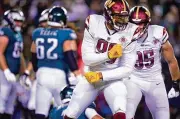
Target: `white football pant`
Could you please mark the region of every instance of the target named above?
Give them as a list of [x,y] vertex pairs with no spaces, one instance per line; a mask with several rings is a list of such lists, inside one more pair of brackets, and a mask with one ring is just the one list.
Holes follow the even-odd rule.
[[36,114],[41,114],[47,116],[48,114],[49,108],[51,104],[52,100],[52,97],[54,97],[54,99],[57,105],[61,105],[61,101],[60,94],[61,89],[66,86],[66,76],[64,71],[58,69],[52,68],[48,68],[42,67],[44,68],[39,68],[36,74],[37,81],[36,98]]
[[0,111],[1,115],[3,113],[11,114],[12,116],[14,109],[14,104],[16,97],[16,82],[8,82],[6,79],[4,74],[2,70],[0,70]]
[[125,83],[127,88],[128,96],[127,103],[127,107],[126,118],[129,119],[130,119],[134,118],[135,113],[138,105],[143,95],[145,96],[145,101],[152,115],[153,119],[170,119],[169,109],[169,105],[166,91],[164,82],[162,76],[163,75],[159,75],[145,78],[152,78],[156,79],[155,81],[151,82],[143,80],[143,78],[139,78],[133,75],[131,75],[130,78],[125,81]]
[[83,111],[94,101],[100,91],[102,90],[104,94],[104,96],[109,106],[113,113],[114,114],[118,112],[125,112],[126,110],[126,95],[127,93],[126,88],[123,82],[124,81],[116,81],[112,82],[100,83],[96,85],[93,85],[88,82],[87,81],[84,77],[81,81],[79,81],[75,89],[74,90],[72,98],[65,112],[66,115],[71,118],[78,118]]

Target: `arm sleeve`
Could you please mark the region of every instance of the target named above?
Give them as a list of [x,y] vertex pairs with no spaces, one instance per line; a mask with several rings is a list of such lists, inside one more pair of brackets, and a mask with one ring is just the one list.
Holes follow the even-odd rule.
[[132,44],[127,47],[133,46],[133,49],[135,50],[131,50],[131,52],[126,53],[125,52],[121,58],[120,62],[121,66],[112,70],[104,71],[102,71],[103,79],[103,81],[107,81],[120,79],[128,77],[131,73],[133,71],[136,60],[136,43],[138,42],[133,42]]
[[161,44],[163,44],[167,42],[169,37],[168,33],[166,29],[167,28],[163,28],[163,37],[161,39]]
[[70,30],[66,39],[70,40],[74,40],[78,38],[77,37],[76,33],[72,30]]
[[106,61],[108,61],[109,58],[108,57],[107,52],[103,53],[96,53],[95,48],[95,42],[93,41],[94,39],[93,37],[87,29],[85,29],[84,34],[84,36],[82,46],[82,58],[83,60],[85,65],[90,66],[94,66],[102,63]]

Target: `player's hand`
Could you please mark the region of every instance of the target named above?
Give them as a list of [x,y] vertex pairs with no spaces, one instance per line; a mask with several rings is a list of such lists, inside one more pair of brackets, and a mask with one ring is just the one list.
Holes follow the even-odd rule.
[[26,88],[30,88],[32,85],[32,83],[29,77],[29,72],[27,71],[25,71],[23,75],[20,76],[19,80],[21,85],[25,87]]
[[14,74],[8,69],[5,69],[4,72],[4,74],[6,78],[9,82],[16,82],[16,78]]
[[179,80],[175,81],[173,81],[172,87],[168,94],[168,98],[172,98],[180,96],[179,95],[180,89],[179,84]]
[[111,59],[118,58],[122,56],[122,46],[119,44],[114,45],[108,52],[108,56],[110,60]]
[[102,77],[102,73],[100,72],[88,72],[84,74],[85,77],[88,82],[92,84],[95,83],[100,82],[103,78]]

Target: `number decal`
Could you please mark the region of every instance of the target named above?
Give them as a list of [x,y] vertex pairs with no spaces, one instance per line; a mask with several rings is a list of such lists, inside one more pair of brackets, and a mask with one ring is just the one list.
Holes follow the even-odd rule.
[[51,53],[57,48],[58,44],[58,40],[54,38],[49,38],[48,41],[49,44],[53,44],[52,45],[47,51],[47,58],[50,59],[57,59],[58,58],[58,54],[56,53]]
[[153,50],[146,50],[142,52],[138,51],[137,52],[138,60],[136,60],[135,68],[140,70],[144,68],[144,67],[149,68],[151,68],[154,64],[154,54]]
[[102,39],[98,40],[96,47],[98,52],[101,53],[103,53],[107,51],[108,46],[108,42]]
[[[97,43],[96,48],[99,53],[103,53],[107,51],[108,49],[108,51],[116,44],[114,43],[110,43],[108,42],[103,39],[99,39]],[[108,61],[107,62],[107,63],[112,64],[116,61],[116,58],[112,59]]]
[[36,46],[37,58],[40,59],[44,59],[46,57],[49,59],[57,59],[58,58],[58,54],[57,53],[53,53],[53,51],[57,48],[58,44],[58,40],[54,38],[48,38],[47,41],[48,44],[51,44],[50,48],[46,50],[48,51],[46,53],[45,50],[44,46],[45,42],[45,39],[41,38],[37,38],[37,40],[35,42]]
[[45,57],[45,56],[44,53],[45,55],[44,50],[44,46],[41,44],[43,44],[45,40],[42,38],[37,38],[36,42],[35,45],[36,43],[36,48],[37,58],[40,59],[44,59]]
[[22,51],[23,44],[20,42],[15,42],[14,46],[14,50],[12,54],[14,58],[19,58]]

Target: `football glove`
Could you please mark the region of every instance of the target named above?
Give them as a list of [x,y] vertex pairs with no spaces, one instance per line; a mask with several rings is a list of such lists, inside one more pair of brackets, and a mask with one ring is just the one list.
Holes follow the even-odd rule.
[[5,69],[4,72],[4,74],[6,78],[9,82],[16,82],[16,78],[14,74],[8,69]]
[[29,71],[26,71],[23,73],[24,74],[20,76],[19,80],[21,85],[28,89],[32,86],[32,83],[29,77]]
[[173,81],[172,86],[172,87],[169,92],[168,94],[168,98],[172,98],[180,96],[179,95],[180,90],[179,83],[180,83],[179,79],[175,81]]
[[122,56],[122,46],[119,44],[114,45],[108,52],[108,56],[110,60],[111,59],[118,58]]
[[85,77],[88,82],[92,84],[95,83],[102,81],[102,73],[100,72],[88,72],[84,74]]

